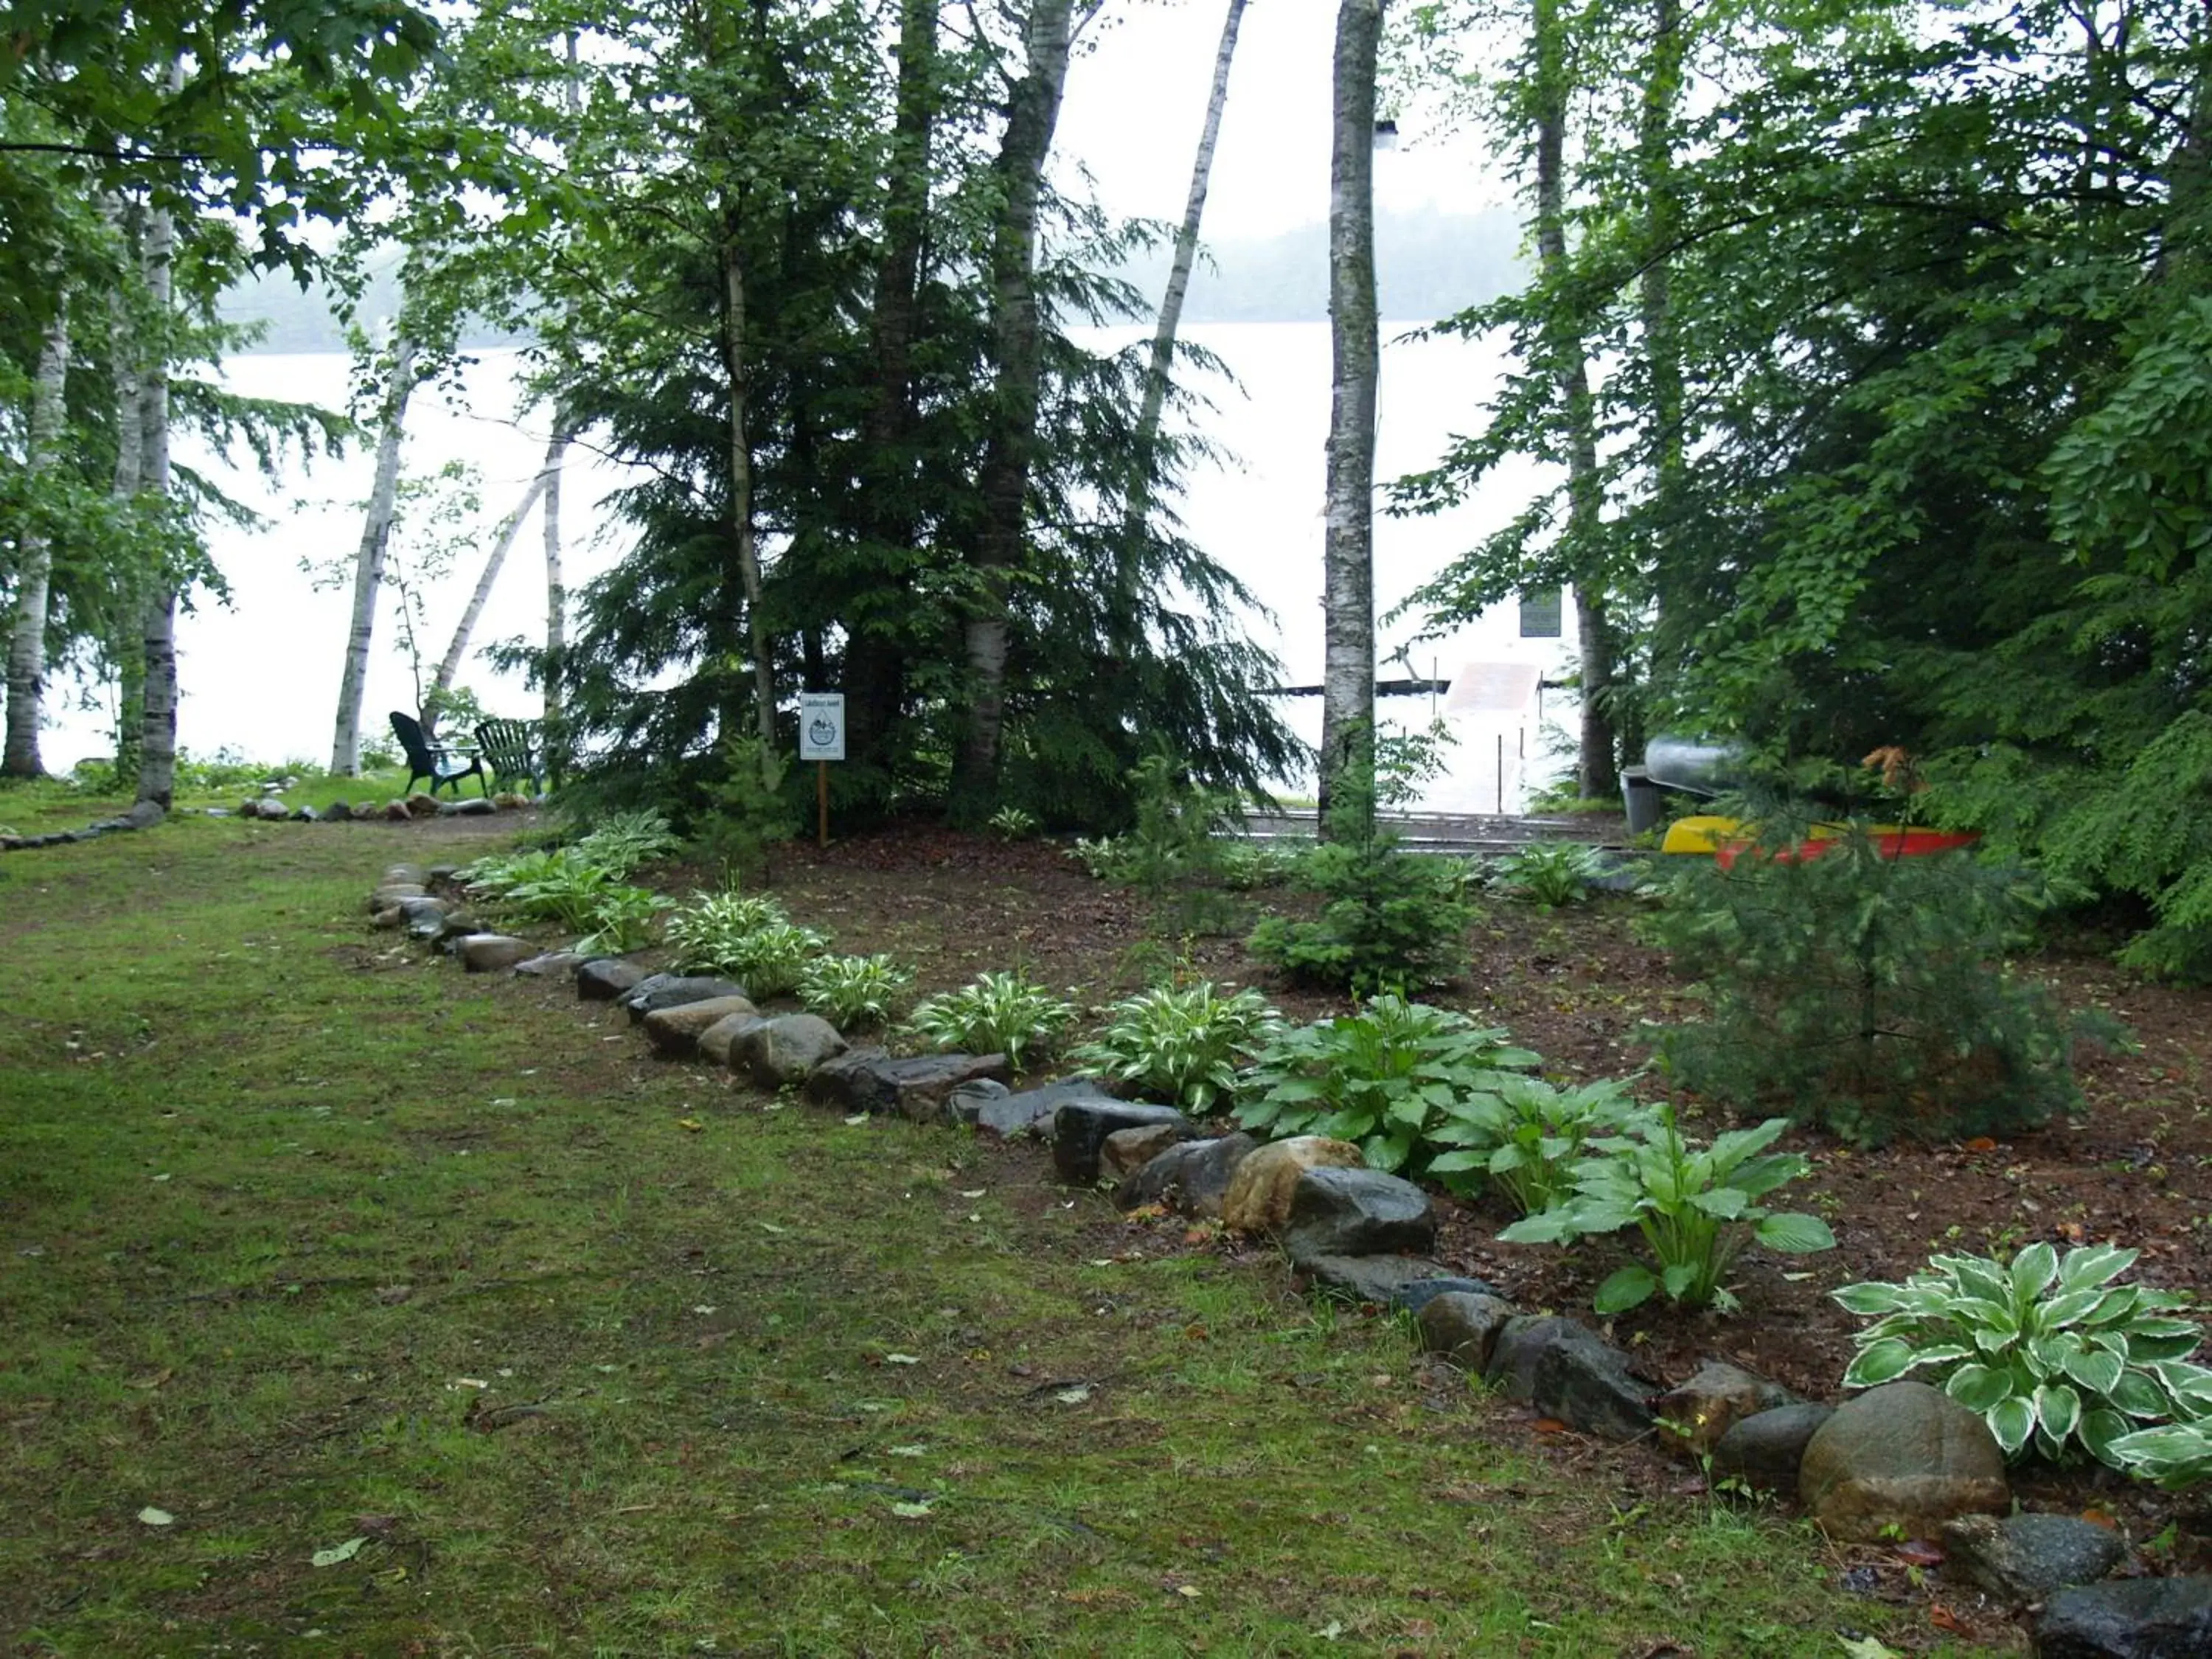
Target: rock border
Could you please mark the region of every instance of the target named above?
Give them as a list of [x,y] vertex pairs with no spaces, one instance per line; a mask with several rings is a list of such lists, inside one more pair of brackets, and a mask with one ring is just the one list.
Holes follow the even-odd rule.
[[[1311,1135],[1261,1144],[1242,1132],[1211,1134],[1174,1107],[1112,1097],[1092,1079],[1070,1078],[1012,1092],[1005,1055],[893,1055],[881,1047],[857,1046],[812,1013],[763,1017],[737,982],[646,972],[620,957],[590,957],[477,929],[455,890],[453,866],[388,866],[369,896],[374,926],[398,928],[458,958],[465,971],[573,979],[580,1001],[614,1001],[660,1055],[725,1066],[763,1089],[789,1089],[847,1115],[888,1115],[1047,1141],[1061,1184],[1093,1190],[1110,1178],[1118,1211],[1176,1215],[1279,1243],[1304,1289],[1410,1316],[1422,1348],[1532,1410],[1551,1427],[1621,1443],[1646,1439],[1700,1466],[1714,1483],[1796,1499],[1837,1541],[1936,1540],[1954,1574],[2015,1608],[2036,1613],[2039,1651],[2088,1656],[2185,1650],[2158,1646],[2182,1626],[2212,1652],[2212,1576],[2113,1581],[2130,1551],[2111,1529],[2071,1516],[2015,1513],[2002,1453],[1981,1418],[1922,1382],[1892,1382],[1834,1405],[1798,1400],[1777,1383],[1717,1359],[1672,1390],[1646,1382],[1626,1351],[1577,1318],[1522,1310],[1481,1280],[1455,1274],[1427,1256],[1437,1231],[1432,1198],[1409,1181],[1367,1168],[1357,1146]],[[2171,1588],[2150,1596],[2133,1588],[2143,1582]]]

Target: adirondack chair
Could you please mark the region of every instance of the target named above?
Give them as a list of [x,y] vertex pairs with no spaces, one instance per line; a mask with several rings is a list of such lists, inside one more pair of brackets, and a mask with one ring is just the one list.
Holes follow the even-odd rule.
[[411,792],[417,779],[428,780],[433,796],[441,787],[451,784],[458,798],[461,780],[475,775],[487,797],[490,792],[479,754],[469,746],[432,743],[425,734],[417,720],[400,711],[392,711],[389,717],[392,728],[406,757],[410,770],[406,788]]
[[476,744],[483,757],[490,763],[494,781],[503,786],[526,780],[535,791],[542,787],[542,763],[539,757],[538,729],[533,722],[507,720],[494,720],[483,722],[475,728]]

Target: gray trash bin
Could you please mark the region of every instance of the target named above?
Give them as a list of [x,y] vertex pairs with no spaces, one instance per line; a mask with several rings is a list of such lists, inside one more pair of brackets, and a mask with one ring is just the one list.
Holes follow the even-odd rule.
[[1623,767],[1620,775],[1628,830],[1632,835],[1641,835],[1657,829],[1664,818],[1663,790],[1651,781],[1644,766]]

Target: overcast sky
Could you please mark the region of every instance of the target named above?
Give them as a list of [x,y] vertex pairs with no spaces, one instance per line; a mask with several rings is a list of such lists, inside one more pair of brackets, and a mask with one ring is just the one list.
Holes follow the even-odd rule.
[[[1086,29],[1071,70],[1055,148],[1055,169],[1066,186],[1069,165],[1078,161],[1092,174],[1101,203],[1109,212],[1180,221],[1227,0],[1109,0],[1105,11]],[[1204,222],[1209,242],[1263,236],[1325,218],[1328,203],[1331,112],[1330,74],[1336,9],[1330,0],[1251,0],[1243,16]],[[1411,118],[1400,149],[1376,155],[1377,204],[1387,210],[1469,212],[1510,199],[1482,143],[1469,137],[1428,139]]]

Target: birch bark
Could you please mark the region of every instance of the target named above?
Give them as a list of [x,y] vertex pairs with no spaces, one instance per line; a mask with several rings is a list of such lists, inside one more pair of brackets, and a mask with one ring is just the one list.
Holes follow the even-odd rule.
[[507,556],[518,538],[527,516],[547,490],[548,473],[542,467],[512,513],[501,523],[498,536],[481,572],[480,576],[434,675],[434,690],[440,692],[449,690],[457,677],[468,645]]
[[[1373,235],[1372,167],[1382,0],[1340,0],[1333,72],[1334,123],[1329,227],[1330,296],[1333,356],[1332,412],[1326,465],[1323,725],[1319,764],[1320,803],[1325,826],[1340,777],[1373,764],[1375,648],[1372,567],[1372,498],[1379,348]],[[1355,799],[1372,812],[1372,790],[1362,789]]]
[[[167,568],[154,572],[143,613],[143,682],[137,801],[153,803],[166,811],[173,803],[179,687],[175,647],[176,578]],[[144,239],[145,286],[149,309],[159,322],[154,347],[144,360],[141,380],[138,499],[158,513],[165,509],[171,483],[167,344],[174,240],[173,221],[167,210],[153,206],[146,216]],[[172,78],[173,89],[181,79],[180,71]]]
[[[4,751],[0,753],[0,775],[28,779],[44,775],[39,744],[45,673],[45,647],[52,569],[52,545],[44,535],[27,532],[20,540],[15,613],[8,665],[8,690]],[[65,305],[58,305],[55,316],[44,332],[29,410],[23,470],[31,484],[54,463],[63,427],[70,343]]]
[[335,724],[330,770],[334,775],[350,776],[358,775],[361,714],[376,611],[393,517],[406,410],[414,388],[416,345],[402,328],[395,342],[387,386],[380,415],[380,425],[374,481],[356,561],[353,604]]

